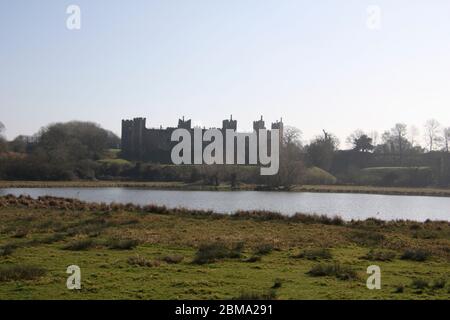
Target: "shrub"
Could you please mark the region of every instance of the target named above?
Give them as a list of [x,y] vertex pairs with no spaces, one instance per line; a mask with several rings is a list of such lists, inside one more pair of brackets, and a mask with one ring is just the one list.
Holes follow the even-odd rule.
[[11,236],[14,238],[23,238],[27,236],[29,232],[30,231],[24,228],[16,230],[14,234]]
[[364,256],[360,258],[363,259],[371,261],[391,261],[395,258],[396,254],[395,252],[386,250],[376,250],[372,249]]
[[350,240],[360,245],[365,246],[375,246],[379,245],[385,240],[385,236],[382,234],[378,232],[372,231],[367,230],[363,231],[358,230],[358,231],[351,232],[349,236]]
[[63,240],[66,236],[66,234],[64,233],[56,233],[51,235],[50,235],[40,240],[39,239],[39,243],[44,244],[49,244]]
[[184,259],[185,258],[181,255],[170,255],[163,257],[163,259],[161,259],[167,263],[172,264],[176,264],[181,263]]
[[242,249],[243,249],[243,244],[239,243],[230,249],[224,244],[219,242],[217,243],[209,244],[205,244],[200,246],[192,263],[201,264],[210,263],[219,260],[227,258],[240,258]]
[[42,268],[34,266],[26,265],[2,265],[0,268],[0,282],[10,281],[25,280],[32,280],[45,275],[46,271]]
[[322,248],[318,248],[314,249],[307,249],[296,255],[292,257],[297,258],[312,260],[327,259],[331,259],[332,257],[330,250]]
[[131,250],[135,248],[138,244],[138,242],[137,240],[129,239],[111,239],[107,241],[107,245],[109,249],[122,250]]
[[272,252],[274,248],[272,244],[259,244],[255,249],[255,254],[258,255],[266,255]]
[[403,293],[404,291],[404,286],[402,285],[400,285],[395,288],[393,293]]
[[282,287],[282,280],[280,279],[275,279],[274,283],[271,289],[278,289]]
[[127,260],[128,264],[135,266],[148,267],[156,267],[160,266],[160,262],[156,260],[154,261],[147,260],[146,258],[145,258],[141,256],[137,255],[135,256],[129,257]]
[[7,256],[12,254],[13,252],[17,247],[17,245],[13,244],[6,244],[0,247],[0,256]]
[[417,230],[412,233],[412,237],[418,239],[426,239],[428,240],[433,239],[437,239],[439,236],[437,232],[429,230]]
[[91,248],[94,244],[94,242],[90,239],[80,239],[82,240],[77,240],[69,243],[62,247],[64,248],[61,249],[65,250],[78,251],[85,250]]
[[416,289],[424,289],[428,287],[429,285],[428,281],[427,281],[423,279],[414,279],[411,284],[412,287]]
[[283,220],[287,219],[287,217],[277,212],[265,211],[263,210],[245,211],[240,210],[235,212],[231,217],[238,218],[251,219],[264,221],[277,220]]
[[306,214],[301,213],[297,213],[293,215],[293,216],[289,218],[291,221],[304,223],[307,224],[319,224],[332,225],[336,225],[340,226],[345,224],[345,222],[341,217],[337,216],[330,217],[326,215]]
[[349,280],[357,278],[357,274],[355,270],[348,266],[341,266],[338,262],[330,264],[319,264],[314,266],[307,274],[314,277],[333,276],[341,280]]
[[438,279],[434,281],[433,282],[431,286],[434,289],[441,289],[445,288],[447,280],[443,278],[440,279]]
[[430,257],[430,253],[428,251],[421,249],[408,249],[402,254],[401,259],[404,260],[408,260],[421,262],[425,261]]
[[331,185],[336,183],[337,179],[333,175],[322,169],[317,167],[311,167],[306,170],[304,180],[305,178],[305,184],[316,185]]
[[254,255],[248,258],[243,260],[243,262],[253,263],[261,261],[261,256],[259,255]]

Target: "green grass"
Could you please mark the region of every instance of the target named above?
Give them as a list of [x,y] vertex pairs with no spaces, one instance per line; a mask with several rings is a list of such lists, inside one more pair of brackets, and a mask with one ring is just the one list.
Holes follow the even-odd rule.
[[[239,217],[164,213],[158,214],[122,208],[115,211],[101,210],[96,206],[83,210],[65,207],[62,203],[55,203],[55,207],[41,208],[27,207],[23,205],[2,207],[0,201],[0,248],[14,248],[6,255],[0,256],[0,299],[257,299],[450,299],[448,276],[450,272],[450,226],[448,222],[431,222],[424,224],[402,221],[376,224],[372,221],[339,225],[301,222],[293,220],[273,219],[265,220]],[[379,265],[382,272],[382,290],[370,290],[366,289],[367,267],[373,264]],[[78,265],[81,269],[82,291],[66,290],[67,269],[71,265]],[[429,253],[425,261],[399,259],[409,248],[419,248]],[[369,243],[360,235],[354,240],[349,234],[368,230],[382,234],[382,241],[375,241],[369,236]],[[418,227],[437,233],[435,239],[414,238],[412,231]],[[64,250],[65,246],[90,239],[95,245],[79,250]],[[307,252],[310,257],[318,256],[319,261],[307,259],[292,259],[298,252]],[[109,245],[118,239],[132,244],[113,248]],[[28,230],[25,238],[15,238],[16,230]],[[99,231],[89,236],[85,232],[100,225]],[[202,264],[193,263],[199,256],[203,259]],[[325,248],[329,254],[324,257],[320,248]],[[73,230],[69,234],[63,230]]]

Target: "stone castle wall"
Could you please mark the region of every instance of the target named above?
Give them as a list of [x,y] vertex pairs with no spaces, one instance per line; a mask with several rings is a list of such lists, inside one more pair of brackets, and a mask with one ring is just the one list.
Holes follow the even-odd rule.
[[[135,118],[131,120],[122,120],[122,157],[128,160],[139,161],[145,161],[164,164],[171,164],[171,149],[179,142],[172,142],[171,139],[172,132],[178,128],[183,128],[191,131],[191,135],[193,140],[193,129],[190,120],[179,119],[177,127],[160,128],[158,129],[146,127],[146,118]],[[221,129],[225,135],[225,130],[229,129],[237,131],[237,121],[231,118],[223,121]],[[265,129],[265,124],[261,116],[261,119],[253,122],[253,130]],[[282,137],[283,125],[281,120],[271,124],[271,129],[280,129],[280,138]],[[209,142],[203,144],[204,148]],[[207,129],[201,129],[204,131]],[[192,146],[194,145],[192,140]],[[225,149],[225,141],[224,146]]]

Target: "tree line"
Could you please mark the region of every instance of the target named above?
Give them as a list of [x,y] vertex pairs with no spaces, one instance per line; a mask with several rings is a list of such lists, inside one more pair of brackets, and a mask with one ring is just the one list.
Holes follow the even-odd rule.
[[[96,161],[102,158],[105,151],[109,148],[117,148],[120,144],[120,140],[115,134],[102,128],[97,124],[89,122],[72,121],[72,122],[52,124],[43,128],[33,136],[19,136],[9,142],[2,136],[0,140],[0,153],[4,155],[0,156],[0,178],[5,179],[34,180],[59,180],[86,179],[95,178]],[[5,126],[1,125],[2,133]]]
[[133,163],[119,159],[104,161],[108,156],[109,150],[120,148],[120,137],[94,123],[76,121],[52,124],[43,128],[33,136],[19,136],[8,142],[2,134],[5,128],[0,122],[0,179],[11,180],[127,179],[132,180],[180,180],[188,182],[200,182],[217,185],[221,182],[226,181],[235,186],[241,182],[265,185],[272,187],[289,187],[300,184],[327,184],[334,183],[364,185],[409,186],[450,185],[450,155],[448,145],[450,134],[450,128],[441,127],[436,120],[428,120],[424,126],[425,147],[419,144],[419,129],[398,123],[381,134],[356,129],[345,141],[352,147],[348,149],[340,149],[340,142],[336,135],[325,130],[307,143],[303,142],[301,130],[287,125],[284,130],[280,156],[280,173],[272,177],[261,177],[254,168],[216,166],[186,167],[179,168],[149,163]]

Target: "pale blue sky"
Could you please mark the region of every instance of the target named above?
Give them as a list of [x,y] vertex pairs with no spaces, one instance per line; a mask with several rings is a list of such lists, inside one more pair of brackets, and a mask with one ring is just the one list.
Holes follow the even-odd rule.
[[[182,114],[200,125],[217,126],[232,113],[242,131],[250,129],[252,121],[263,115],[267,122],[283,117],[286,123],[300,128],[307,139],[321,132],[323,128],[335,133],[343,140],[353,129],[384,130],[400,121],[422,127],[426,119],[435,118],[450,127],[450,0],[308,0],[159,0],[141,1],[83,0],[61,1],[0,0],[0,121],[5,124],[7,137],[12,138],[19,134],[31,134],[50,122],[75,120],[92,120],[120,135],[120,119],[145,116],[149,126],[173,126]],[[81,31],[66,30],[66,8],[70,3],[81,6],[82,20]],[[382,10],[382,30],[374,31],[366,27],[367,5],[379,5]]]

